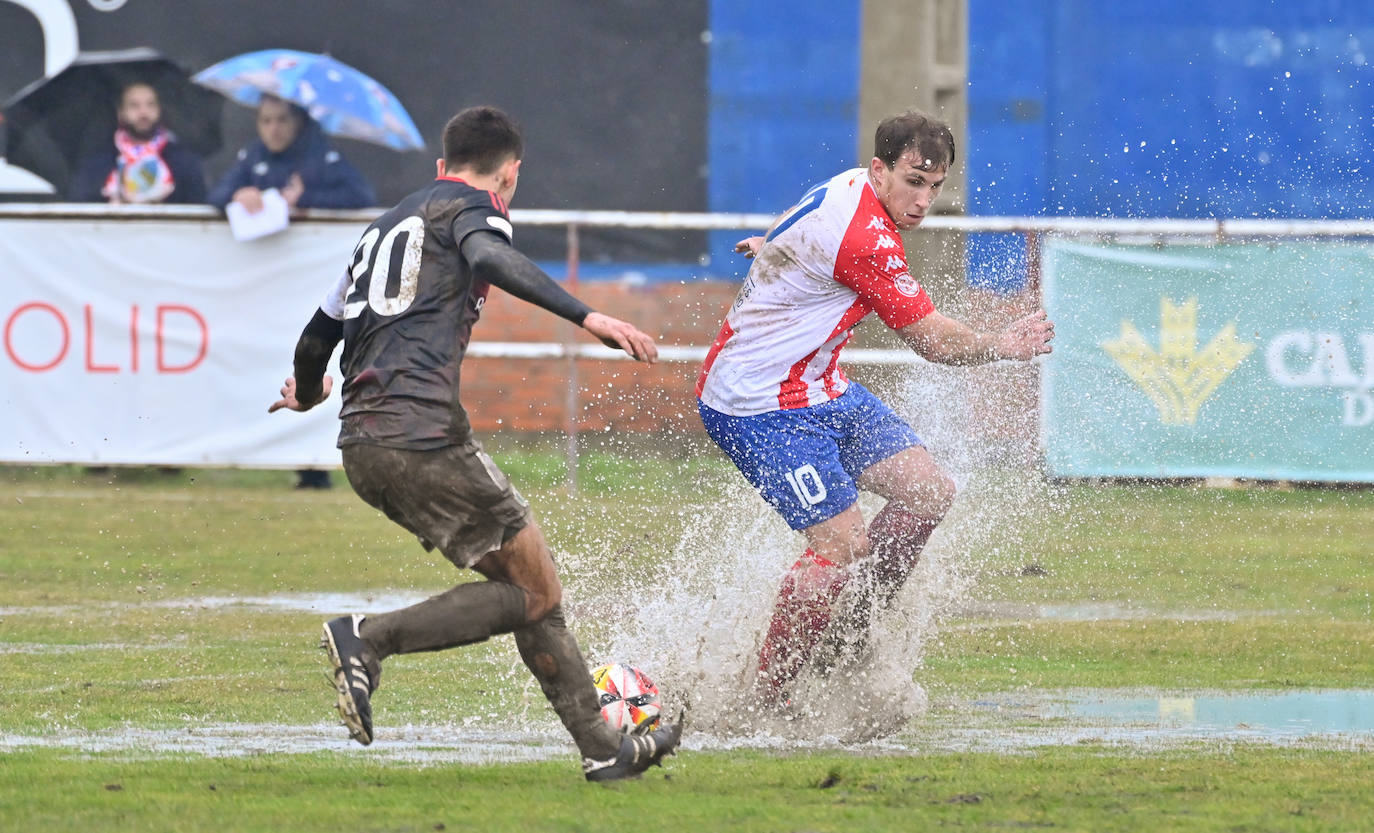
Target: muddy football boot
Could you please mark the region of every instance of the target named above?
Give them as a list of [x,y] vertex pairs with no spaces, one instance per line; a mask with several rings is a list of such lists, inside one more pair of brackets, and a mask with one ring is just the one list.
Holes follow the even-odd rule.
[[[364,616],[357,614],[332,619],[324,624],[321,645],[327,652],[332,665],[337,698],[336,706],[352,738],[363,745],[368,745],[373,741],[370,695],[377,687],[379,674],[375,675],[369,671],[369,665],[364,659],[365,645],[359,634],[358,627]],[[374,661],[371,666],[380,670]]]
[[683,723],[681,717],[677,723],[663,725],[659,728],[642,735],[623,736],[617,756],[599,761],[589,758],[583,758],[584,776],[589,781],[598,782],[611,781],[638,777],[651,766],[660,765],[663,757],[674,753],[681,740]]

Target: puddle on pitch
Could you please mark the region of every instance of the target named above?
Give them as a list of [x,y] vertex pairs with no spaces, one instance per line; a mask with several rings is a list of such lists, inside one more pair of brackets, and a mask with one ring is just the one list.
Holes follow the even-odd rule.
[[289,593],[266,596],[211,596],[165,602],[165,606],[203,608],[216,608],[239,607],[272,610],[282,612],[304,612],[324,614],[359,613],[378,613],[409,606],[427,598],[426,594],[395,590],[385,590],[365,593]]
[[[1164,620],[1182,622],[1235,621],[1239,613],[1227,610],[1159,610],[1111,603],[1033,604],[1006,602],[969,602],[956,607],[956,616],[975,622],[992,622],[1036,620],[1071,622]],[[1281,611],[1245,611],[1246,616],[1277,616]]]
[[1122,699],[1095,697],[1069,703],[1066,707],[1070,716],[1095,720],[1187,728],[1202,732],[1235,733],[1239,731],[1282,736],[1299,736],[1323,734],[1374,734],[1374,691],[1358,690],[1264,693],[1239,695],[1165,696]]
[[154,600],[136,603],[120,602],[92,602],[80,606],[66,605],[19,607],[0,607],[0,616],[38,613],[51,615],[65,613],[88,612],[92,609],[121,610],[140,608],[155,608],[197,610],[241,609],[246,611],[263,610],[278,612],[302,612],[330,615],[358,612],[365,613],[378,613],[412,605],[427,598],[427,594],[401,590],[381,590],[376,591],[349,593],[286,593],[263,596],[206,596],[187,598]]
[[1020,701],[982,700],[972,705],[1015,720],[1032,717],[1052,720],[1059,731],[1069,729],[1085,738],[1097,736],[1110,741],[1131,740],[1162,742],[1199,739],[1219,739],[1279,743],[1314,739],[1344,739],[1363,744],[1374,741],[1374,690],[1323,690],[1294,692],[1260,692],[1241,694],[1163,694],[1128,696],[1098,692],[1078,693]]
[[[939,751],[1023,754],[1042,747],[1096,745],[1148,752],[1198,743],[1225,744],[1237,743],[1374,750],[1374,690],[1331,690],[1325,691],[1116,697],[1100,691],[979,700],[963,708],[972,725],[910,728],[890,737],[852,744],[829,736],[806,740],[759,735],[726,737],[697,732],[684,739],[684,749],[721,751],[749,748],[798,753],[814,750],[863,752],[880,755],[909,755]],[[61,730],[35,735],[0,735],[0,752],[33,746],[143,756],[190,754],[216,757],[358,751],[337,725],[235,724],[192,724],[180,729],[119,728],[100,731]],[[511,730],[493,730],[465,721],[453,724],[421,724],[382,728],[367,754],[400,763],[424,765],[510,763],[564,758],[576,762],[575,748],[559,728],[551,723]]]
[[[63,731],[39,735],[0,734],[0,752],[29,747],[59,748],[89,753],[116,753],[138,757],[187,754],[211,757],[238,757],[277,754],[306,754],[326,751],[353,752],[358,749],[339,726],[324,724],[305,726],[281,724],[195,724],[179,729],[156,729],[127,727],[98,731]],[[488,764],[547,760],[562,757],[577,761],[575,749],[565,736],[553,730],[502,731],[450,725],[403,726],[386,729],[367,755],[412,764]]]

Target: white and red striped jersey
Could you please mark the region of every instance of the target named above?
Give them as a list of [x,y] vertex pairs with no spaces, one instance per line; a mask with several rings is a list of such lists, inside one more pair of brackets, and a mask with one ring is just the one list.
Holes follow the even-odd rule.
[[705,405],[735,417],[808,406],[838,397],[848,388],[848,380],[839,366],[839,353],[852,336],[852,328],[872,310],[893,330],[912,324],[935,310],[931,299],[910,273],[897,227],[886,213],[869,182],[866,169],[848,170],[812,188],[769,232],[703,364],[695,391]]

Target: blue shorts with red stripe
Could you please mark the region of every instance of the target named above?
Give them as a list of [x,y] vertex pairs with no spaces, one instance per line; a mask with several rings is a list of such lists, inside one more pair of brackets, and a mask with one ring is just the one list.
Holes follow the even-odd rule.
[[910,447],[923,445],[913,429],[867,389],[852,380],[845,393],[830,401],[802,408],[777,410],[749,416],[732,416],[715,410],[698,401],[699,412],[707,433],[772,507],[781,514],[793,530],[802,530],[842,513],[858,499],[857,479],[865,469]]

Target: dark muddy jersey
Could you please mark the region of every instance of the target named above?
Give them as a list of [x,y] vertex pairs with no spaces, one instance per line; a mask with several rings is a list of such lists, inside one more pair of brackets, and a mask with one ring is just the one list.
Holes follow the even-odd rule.
[[477,189],[460,180],[444,177],[410,195],[370,225],[356,245],[347,270],[321,309],[344,324],[344,347],[340,363],[343,375],[340,446],[359,442],[406,449],[433,449],[465,441],[470,435],[469,419],[459,402],[460,366],[474,325],[490,289],[487,283],[474,281],[459,249],[464,237],[477,231],[495,232],[509,243],[513,234],[504,203],[492,192]]

